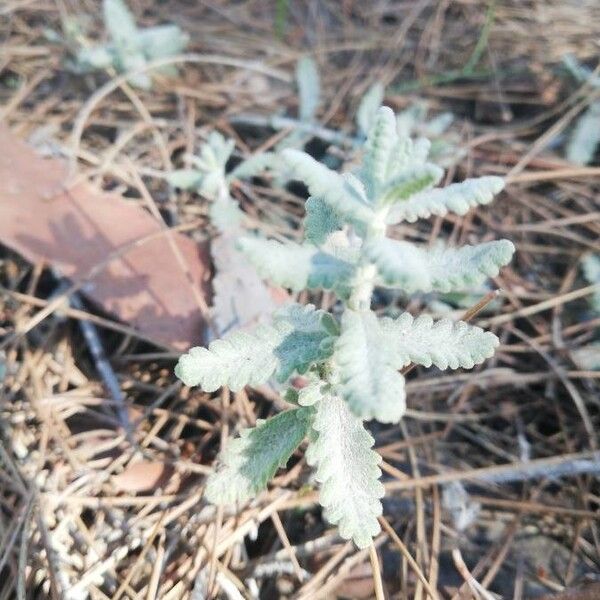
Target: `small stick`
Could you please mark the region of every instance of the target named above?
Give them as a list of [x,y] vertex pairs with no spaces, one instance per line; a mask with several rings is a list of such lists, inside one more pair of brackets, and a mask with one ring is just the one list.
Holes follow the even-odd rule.
[[[117,417],[125,432],[129,435],[132,432],[124,396],[118,380],[110,363],[107,358],[96,327],[91,321],[83,320],[79,320],[78,323],[90,350],[97,370],[101,377],[104,384],[115,403]],[[81,311],[84,308],[80,297],[75,291],[69,297],[69,302],[73,308]]]
[[375,546],[371,543],[369,547],[369,555],[371,564],[374,583],[374,588],[376,600],[385,600],[383,585],[381,574],[381,570],[377,553]]

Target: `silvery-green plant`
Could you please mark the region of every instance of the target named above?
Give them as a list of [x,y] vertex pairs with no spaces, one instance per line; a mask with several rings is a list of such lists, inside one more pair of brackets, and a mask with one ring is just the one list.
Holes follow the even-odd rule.
[[[429,157],[436,163],[444,167],[449,167],[455,164],[464,156],[465,152],[460,146],[460,137],[456,132],[448,131],[454,120],[454,115],[449,112],[441,113],[429,119],[429,106],[424,100],[418,100],[396,115],[398,134],[402,137],[424,137],[432,140]],[[359,104],[356,116],[356,121],[359,135],[366,137],[376,117],[377,111],[381,107],[385,93],[385,88],[382,82],[376,82],[366,91]]]
[[231,186],[236,180],[248,178],[278,166],[278,157],[273,153],[259,153],[244,160],[228,173],[227,166],[235,147],[235,142],[222,136],[219,132],[213,131],[201,146],[198,155],[188,156],[191,168],[176,170],[166,175],[166,179],[172,187],[196,191],[210,202],[208,216],[218,234],[211,242],[211,253],[216,274],[212,281],[213,291],[212,322],[217,334],[222,335],[232,329],[262,320],[266,314],[270,316],[276,305],[270,291],[251,264],[236,248],[236,241],[244,232],[244,214],[231,194]]
[[175,374],[186,384],[211,392],[224,385],[234,390],[265,383],[273,376],[283,383],[296,373],[305,375],[306,385],[300,389],[291,388],[286,398],[295,407],[241,432],[240,437],[228,443],[216,471],[208,477],[205,492],[208,501],[223,504],[246,501],[262,491],[280,466],[284,466],[303,440],[307,438],[306,460],[314,469],[326,520],[337,525],[341,536],[364,548],[378,532],[384,489],[380,480],[379,455],[373,449],[374,440],[363,423],[370,419],[397,424],[405,410],[405,382],[400,370],[411,363],[443,369],[472,368],[492,355],[499,341],[495,335],[461,321],[439,320],[403,313],[397,319],[379,318],[370,306],[374,286],[400,287],[408,292],[449,291],[477,285],[509,262],[515,249],[509,240],[493,241],[472,246],[431,250],[388,237],[388,225],[449,212],[463,214],[471,207],[488,203],[503,187],[503,180],[494,176],[473,179],[443,188],[435,188],[444,171],[427,161],[428,143],[398,136],[395,113],[383,106],[378,112],[367,140],[361,168],[355,173],[337,174],[301,151],[288,149],[280,155],[294,176],[308,187],[303,244],[245,237],[238,244],[265,279],[293,290],[324,289],[333,291],[340,301],[335,315],[310,305],[290,304],[275,312],[271,323],[235,332],[204,347],[193,348],[179,359]]
[[[123,0],[103,0],[103,10],[105,26],[110,37],[110,43],[82,48],[78,51],[76,59],[78,67],[83,70],[94,70],[112,67],[118,72],[134,71],[143,67],[151,61],[176,55],[184,49],[189,41],[189,37],[177,26],[171,24],[142,29],[138,28],[132,14]],[[152,82],[150,74],[145,72],[132,75],[129,79],[130,84],[143,89],[150,89]],[[176,74],[175,67],[165,66],[155,70],[166,75]]]
[[[566,156],[569,161],[579,165],[589,164],[593,159],[600,142],[600,100],[594,100],[577,120],[572,130],[566,146]],[[592,89],[600,89],[600,78],[589,69],[581,64],[571,55],[567,55],[562,60],[573,77],[580,83],[586,82]]]

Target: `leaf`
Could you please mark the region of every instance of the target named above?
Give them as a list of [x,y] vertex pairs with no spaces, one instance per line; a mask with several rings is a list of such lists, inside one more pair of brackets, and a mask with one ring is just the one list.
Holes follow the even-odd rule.
[[[209,195],[205,189],[201,188],[201,191],[208,197],[214,198],[209,207],[209,215],[211,223],[221,234],[226,233],[237,238],[241,233],[241,225],[244,219],[244,213],[239,207],[238,203],[227,193],[222,195],[218,193],[221,186],[225,183],[221,180],[213,189],[214,195]],[[231,238],[231,244],[235,245],[235,241]]]
[[342,218],[348,221],[358,220],[369,223],[373,217],[373,212],[366,197],[361,196],[358,188],[342,176],[326,167],[304,152],[292,149],[287,149],[281,152],[282,158],[292,171],[294,177],[303,182],[307,187],[311,196],[318,197],[327,204]]
[[580,116],[572,131],[566,150],[566,156],[569,161],[579,165],[584,165],[592,162],[597,148],[600,143],[600,101],[596,101],[590,105],[584,114]]
[[572,359],[579,369],[587,371],[600,371],[600,343],[596,343],[580,347],[571,351]]
[[251,156],[244,160],[235,167],[227,177],[228,180],[235,179],[248,179],[257,175],[268,169],[271,170],[281,170],[281,161],[278,155],[272,152],[262,152]]
[[179,169],[166,174],[165,178],[169,185],[175,188],[184,190],[197,189],[201,181],[203,176],[201,172],[195,169]]
[[433,215],[444,216],[450,211],[462,216],[470,209],[478,205],[484,205],[490,203],[493,199],[504,187],[504,181],[501,177],[489,176],[468,179],[460,183],[454,183],[444,188],[440,188],[416,194],[405,202],[397,204],[391,209],[388,219],[388,224],[394,224],[403,221],[414,222],[419,218],[427,218]]
[[340,393],[348,403],[351,409],[358,417],[366,419],[376,419],[381,422],[388,423],[398,422],[405,411],[405,401],[404,378],[396,370],[394,353],[387,343],[387,338],[384,334],[374,313],[367,311],[354,311],[347,308],[342,316],[341,333],[335,344],[335,360],[337,364],[337,372],[341,382]]
[[172,24],[169,24],[143,29],[138,34],[144,53],[147,58],[152,60],[176,55],[183,51],[189,42],[189,36],[177,26]]
[[299,118],[303,121],[311,121],[314,116],[320,100],[320,84],[317,66],[314,60],[309,57],[305,56],[298,61],[296,68],[296,79],[298,87],[299,97]]
[[238,246],[254,266],[262,277],[276,284],[297,291],[304,289],[333,289],[340,294],[344,295],[347,291],[347,287],[354,270],[353,265],[330,254],[319,250],[315,246],[303,245],[292,242],[281,243],[273,240],[266,240],[258,238],[245,237],[238,240]]
[[286,381],[296,370],[301,374],[306,372],[312,364],[320,362],[330,357],[333,353],[334,339],[339,333],[336,322],[331,315],[324,311],[315,309],[313,305],[290,304],[279,310],[274,317],[274,324],[280,334],[280,341],[274,349],[274,354],[278,361],[277,374],[278,381]]
[[388,107],[382,106],[377,112],[366,143],[363,164],[363,178],[371,197],[376,197],[380,188],[388,181],[388,166],[394,149],[398,141],[398,135],[396,129],[396,121],[393,111]]
[[123,0],[103,0],[103,5],[104,21],[107,29],[119,53],[129,54],[141,51],[141,44],[138,35],[138,29],[133,15]]
[[247,385],[255,386],[265,383],[276,370],[278,363],[274,351],[281,338],[279,332],[273,327],[266,325],[259,325],[250,331],[236,331],[210,343],[209,348],[199,347],[191,348],[188,352],[180,357],[175,369],[175,374],[186,386],[200,386],[205,392],[213,392],[223,386],[229,386],[232,391],[238,391]]
[[273,325],[259,325],[251,330],[235,331],[210,343],[208,348],[196,347],[180,357],[174,373],[188,386],[200,386],[204,391],[211,392],[228,385],[232,391],[238,391],[247,385],[255,386],[265,383],[276,371],[278,380],[284,381],[296,370],[303,373],[314,363],[329,358],[333,350],[333,340],[329,339],[336,334],[335,322],[331,316],[311,305],[303,306],[292,303],[274,314]]
[[598,289],[593,294],[591,301],[593,307],[596,312],[600,313],[600,254],[589,254],[583,257],[581,262],[584,276],[590,285],[598,285]]
[[134,493],[148,491],[154,491],[160,484],[164,485],[167,479],[173,470],[171,466],[163,462],[141,460],[127,466],[124,471],[111,477],[112,483],[120,490],[125,492]]
[[388,182],[382,192],[378,200],[379,205],[396,203],[400,203],[400,207],[404,206],[409,198],[420,192],[437,184],[443,176],[444,172],[440,167],[430,163],[427,163],[401,172]]
[[373,84],[367,91],[361,100],[356,115],[356,120],[359,131],[362,135],[367,136],[375,120],[378,110],[381,106],[384,98],[385,88],[383,83],[378,81]]
[[[224,231],[221,223],[216,224],[223,233],[211,241],[211,252],[215,273],[212,283],[213,290],[212,315],[214,324],[220,336],[234,329],[258,324],[271,317],[276,308],[276,304],[271,292],[244,255],[236,249],[236,241],[240,231],[234,227],[228,231]],[[227,218],[227,226],[231,227],[231,221]],[[225,216],[220,211],[218,220]],[[216,201],[211,207],[216,206]]]
[[381,529],[377,519],[382,513],[380,498],[384,496],[384,488],[379,479],[381,472],[378,465],[382,458],[372,449],[374,440],[365,428],[360,419],[352,414],[344,401],[337,397],[328,395],[318,402],[312,426],[317,438],[310,441],[306,454],[307,463],[315,467],[315,478],[321,485],[319,501],[324,508],[323,516],[331,523],[338,525],[341,538],[352,539],[359,548],[366,548]]
[[268,482],[280,467],[284,467],[293,453],[305,437],[310,426],[312,408],[300,408],[283,412],[265,421],[258,421],[257,426],[242,431],[240,437],[230,441],[220,457],[221,465],[219,469],[208,477],[205,490],[205,496],[210,503],[221,505],[243,502],[253,497],[266,488]]
[[[113,257],[107,267],[98,271],[81,292],[105,313],[134,328],[143,340],[150,340],[168,350],[182,350],[201,340],[206,324],[198,305],[198,294],[209,303],[210,260],[206,245],[177,232],[169,233],[186,266],[184,272],[170,242],[161,232],[161,225],[151,214],[136,203],[114,192],[105,192],[88,183],[82,182],[66,188],[68,166],[66,161],[56,158],[44,158],[0,123],[0,240],[33,264],[43,263],[58,269],[63,277],[76,281],[87,278],[94,266]],[[148,240],[132,248],[132,240]]]
[[305,205],[306,213],[304,221],[304,236],[305,240],[317,246],[324,244],[327,240],[330,234],[341,229],[342,226],[336,213],[329,205],[319,198],[310,196],[307,200]]
[[472,286],[481,284],[486,278],[498,275],[500,267],[509,263],[515,250],[514,245],[508,240],[493,241],[474,246],[468,245],[458,248],[446,248],[422,249],[408,242],[389,239],[381,239],[367,243],[364,248],[364,253],[376,265],[383,284],[392,287],[398,287],[408,293],[436,291],[447,292],[455,290],[467,289]]
[[453,321],[446,319],[435,321],[428,315],[423,315],[416,318],[406,312],[394,320],[385,317],[379,323],[385,334],[386,342],[396,355],[395,368],[401,368],[412,362],[428,367],[433,364],[440,369],[472,368],[492,356],[499,343],[498,338],[492,333],[460,321]]
[[81,48],[77,53],[76,61],[78,66],[86,70],[97,69],[103,69],[112,65],[115,58],[114,55],[109,46],[91,46],[93,47]]

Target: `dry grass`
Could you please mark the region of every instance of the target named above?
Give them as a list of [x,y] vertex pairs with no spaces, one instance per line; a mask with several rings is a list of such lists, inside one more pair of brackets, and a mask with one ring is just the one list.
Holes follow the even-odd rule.
[[[64,51],[43,37],[47,26],[59,30],[60,15],[90,15],[99,30],[99,3],[88,0],[6,0],[0,7],[0,114],[14,130],[46,151],[67,155],[76,167],[73,174],[122,191],[142,205],[146,186],[171,226],[205,218],[206,206],[194,196],[173,194],[154,174],[181,163],[181,156],[214,127],[236,138],[240,152],[273,146],[279,136],[268,128],[233,125],[239,114],[262,116],[286,109],[293,116],[297,100],[291,79],[296,58],[306,49],[319,61],[324,81],[323,125],[352,132],[352,118],[361,94],[377,78],[390,84],[386,102],[399,109],[419,94],[436,109],[453,110],[467,155],[448,175],[507,174],[511,183],[496,205],[471,214],[398,229],[398,234],[428,243],[440,236],[455,244],[508,236],[518,245],[516,259],[494,283],[503,290],[503,302],[475,319],[494,330],[503,342],[495,358],[473,373],[411,372],[408,385],[409,412],[400,427],[374,427],[388,491],[375,554],[344,542],[321,520],[316,494],[308,485],[308,469],[299,455],[260,498],[237,511],[217,511],[202,501],[202,485],[220,445],[229,435],[282,406],[267,390],[211,395],[183,388],[172,375],[174,356],[149,346],[126,330],[114,331],[106,321],[97,321],[100,338],[124,394],[133,434],[121,433],[113,399],[101,385],[95,362],[78,328],[87,310],[69,310],[67,319],[56,303],[27,335],[12,335],[27,328],[57,284],[41,265],[29,265],[4,250],[0,269],[3,348],[7,370],[1,402],[0,491],[0,598],[148,599],[373,597],[384,592],[389,598],[528,598],[564,590],[598,577],[600,565],[598,432],[600,428],[599,372],[579,370],[571,354],[596,336],[600,319],[587,318],[587,297],[594,291],[581,278],[578,261],[586,251],[600,251],[599,168],[575,168],[561,158],[561,137],[593,93],[561,76],[560,59],[568,51],[589,62],[598,56],[600,17],[596,1],[498,1],[485,40],[486,9],[478,2],[291,2],[284,42],[273,34],[273,3],[253,0],[238,3],[132,0],[144,23],[176,20],[191,34],[193,55],[182,62],[183,76],[144,94],[116,83],[93,95],[110,77],[77,77],[63,69]],[[303,200],[290,193],[250,184],[235,190],[246,212],[271,234],[297,235]],[[481,509],[463,532],[442,502],[451,482],[461,482]],[[425,309],[425,297],[407,303],[412,313]],[[380,565],[383,575],[373,580],[370,565]],[[210,235],[206,227],[192,233],[198,240]]]

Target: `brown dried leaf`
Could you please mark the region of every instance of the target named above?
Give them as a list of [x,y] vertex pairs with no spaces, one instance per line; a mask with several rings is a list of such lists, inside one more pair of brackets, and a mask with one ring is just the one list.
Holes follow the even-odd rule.
[[161,462],[141,461],[129,465],[123,472],[111,478],[112,483],[121,491],[131,493],[154,491],[158,486],[163,487],[168,480],[173,471],[172,467]]
[[[150,214],[117,195],[99,191],[86,183],[80,183],[69,189],[65,187],[66,169],[62,160],[42,158],[4,126],[0,126],[0,241],[22,255],[32,263],[46,262],[59,270],[62,275],[75,281],[86,276],[91,268],[105,261],[109,255],[133,242],[160,232],[161,226]],[[166,236],[158,235],[110,262],[81,291],[108,312],[137,329],[142,336],[174,349],[184,349],[202,341],[205,325],[191,286],[201,289],[204,297],[208,296],[209,259],[207,250],[184,235],[171,233],[183,257],[189,276],[183,270]]]

